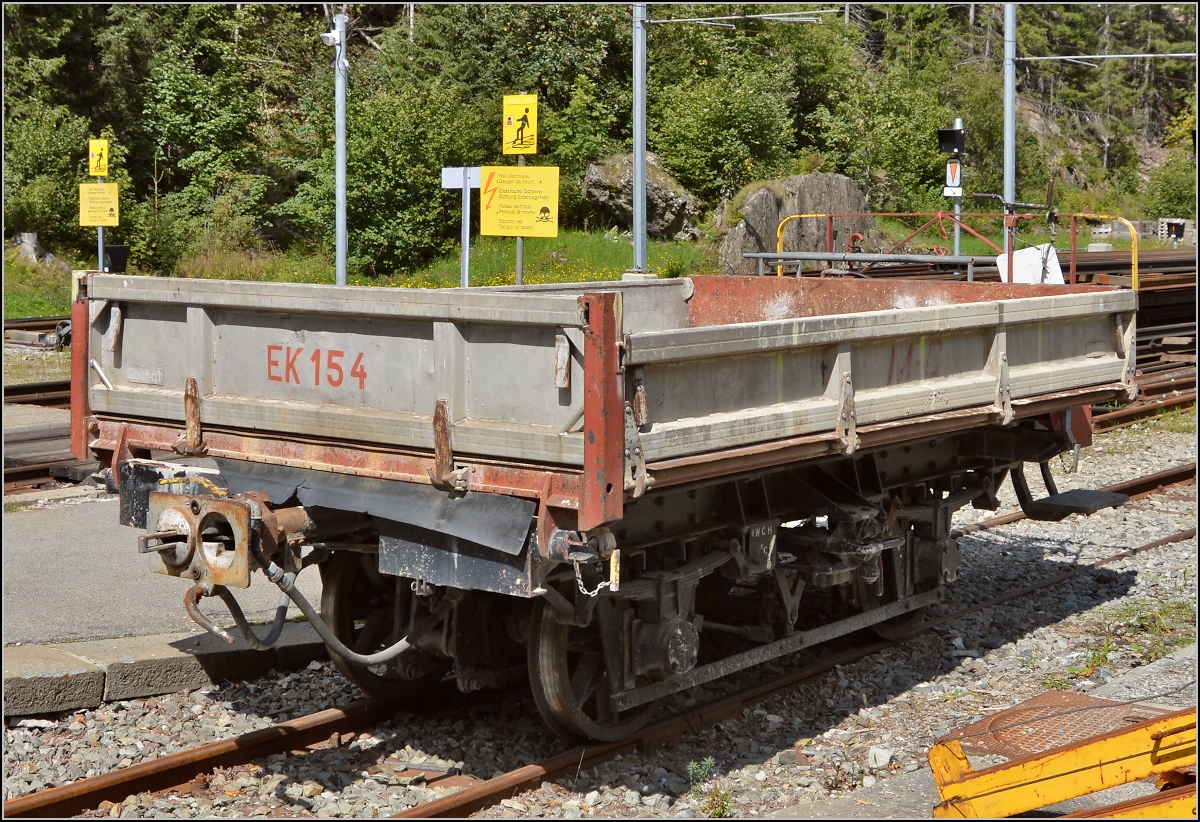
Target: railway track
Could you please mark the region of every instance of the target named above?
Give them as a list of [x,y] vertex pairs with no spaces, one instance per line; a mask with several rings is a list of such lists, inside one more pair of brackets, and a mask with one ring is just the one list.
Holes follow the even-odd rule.
[[4,334],[5,344],[40,349],[54,349],[69,339],[70,316],[49,316],[32,318],[8,319],[4,320]]
[[[650,753],[665,745],[687,738],[754,705],[850,663],[909,640],[925,632],[982,609],[1056,585],[1101,566],[1195,536],[1196,528],[1192,528],[1049,576],[931,620],[893,640],[867,642],[736,693],[653,723],[632,737],[616,742],[583,746],[484,781],[434,766],[409,765],[397,776],[421,779],[428,786],[457,791],[406,811],[400,817],[461,817],[493,805],[520,792],[629,753]],[[348,741],[350,736],[389,720],[396,708],[382,701],[368,699],[310,715],[227,740],[223,740],[8,801],[3,808],[4,816],[16,818],[69,816],[97,807],[104,801],[119,802],[128,795],[149,792],[189,792],[208,783],[206,774],[214,769],[244,763],[275,753],[335,747]],[[1102,489],[1127,494],[1140,500],[1171,485],[1195,483],[1195,462]],[[1020,513],[986,520],[959,530],[958,534],[998,527],[1024,518]]]
[[70,384],[69,380],[52,381],[4,385],[4,403],[36,405],[46,407],[61,407],[65,408],[70,406]]

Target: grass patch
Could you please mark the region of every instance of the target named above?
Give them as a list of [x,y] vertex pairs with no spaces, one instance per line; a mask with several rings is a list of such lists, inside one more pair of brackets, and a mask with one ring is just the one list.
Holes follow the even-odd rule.
[[14,248],[6,248],[4,254],[3,274],[4,314],[5,319],[33,317],[57,316],[70,314],[71,275],[57,268],[41,266],[21,258]]
[[1193,405],[1189,407],[1174,407],[1165,410],[1157,416],[1146,419],[1143,424],[1150,431],[1187,434],[1195,434],[1197,430],[1196,421],[1196,407]]
[[1192,644],[1196,641],[1196,604],[1192,599],[1136,599],[1116,606],[1104,612],[1101,616],[1107,634],[1103,645],[1089,652],[1088,663],[1102,659],[1106,662],[1111,652],[1118,649],[1136,658],[1143,664],[1165,657],[1177,648]]
[[[601,234],[561,229],[557,238],[526,238],[524,246],[524,284],[536,284],[618,280],[632,265],[632,237],[613,229]],[[515,267],[516,243],[514,238],[492,237],[477,237],[470,251],[469,270],[471,287],[513,285],[516,281]],[[650,240],[647,247],[647,262],[652,271],[662,277],[715,273],[716,265],[707,250],[697,243]],[[460,280],[460,255],[456,252],[442,258],[420,272],[361,282],[361,284],[427,288],[458,287]]]
[[7,386],[69,379],[71,370],[70,349],[65,349],[58,351],[29,349],[5,346],[3,362],[3,384]]
[[[632,241],[629,235],[612,230],[602,233],[561,230],[557,238],[526,238],[523,283],[535,284],[618,280],[632,265]],[[332,284],[336,282],[334,261],[325,254],[298,256],[269,251],[210,251],[180,259],[173,276],[193,278]],[[516,238],[475,237],[470,252],[470,287],[516,285]],[[717,267],[710,250],[698,243],[650,240],[647,247],[648,267],[662,278],[714,273]],[[456,249],[418,272],[375,277],[349,276],[349,285],[424,288],[453,288],[460,284],[460,255]]]
[[316,284],[334,284],[337,279],[333,260],[322,254],[300,256],[284,254],[278,252],[241,250],[233,251],[212,251],[181,258],[175,268],[174,276],[189,278],[305,283]]

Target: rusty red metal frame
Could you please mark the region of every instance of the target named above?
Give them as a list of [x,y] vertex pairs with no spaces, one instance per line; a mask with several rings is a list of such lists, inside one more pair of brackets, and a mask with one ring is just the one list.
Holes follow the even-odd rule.
[[79,289],[71,308],[72,336],[71,341],[70,424],[71,452],[76,459],[83,461],[89,460],[85,420],[91,414],[88,402],[88,345],[90,328],[89,305],[87,298],[86,283],[86,279],[79,283]]
[[584,468],[579,507],[579,528],[585,531],[620,520],[623,513],[624,483],[624,440],[623,387],[620,358],[621,327],[618,317],[619,295],[614,292],[582,295],[578,300],[587,317],[587,326],[584,331]]
[[[204,433],[209,456],[243,460],[418,483],[432,484],[428,471],[435,467],[435,457],[383,450],[363,445],[352,446],[263,436],[210,427]],[[578,472],[559,468],[517,467],[474,462],[469,486],[474,490],[538,499],[545,493],[547,504],[572,509],[579,507],[580,479]],[[133,421],[92,417],[89,423],[92,435],[90,446],[93,450],[111,451],[116,449],[122,428],[126,447],[170,451],[182,431],[181,427]]]

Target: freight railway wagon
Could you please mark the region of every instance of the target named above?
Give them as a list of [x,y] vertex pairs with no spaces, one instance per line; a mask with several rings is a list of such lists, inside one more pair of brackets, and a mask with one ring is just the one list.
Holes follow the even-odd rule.
[[[368,693],[420,702],[454,686],[466,692],[528,681],[544,721],[566,738],[615,739],[647,722],[661,698],[772,658],[868,628],[886,636],[909,630],[957,576],[961,553],[950,531],[952,513],[966,505],[995,510],[1000,483],[1010,476],[1027,513],[1046,520],[1120,504],[1125,497],[1085,491],[1055,494],[1048,461],[1091,440],[1084,408],[1134,394],[1136,294],[1115,287],[730,277],[438,291],[165,279],[93,274],[84,277],[75,305],[74,378],[77,448],[109,463],[123,523],[145,531],[136,542],[155,572],[187,580],[185,607],[200,624],[221,634],[198,607],[202,597],[219,596],[254,647],[270,645],[283,619],[262,639],[247,627],[231,589],[247,588],[256,569],[294,600],[322,636],[340,670]],[[297,573],[315,563],[324,579],[319,611],[291,586]],[[1041,465],[1051,496],[1032,500],[1022,472],[1025,462]]]

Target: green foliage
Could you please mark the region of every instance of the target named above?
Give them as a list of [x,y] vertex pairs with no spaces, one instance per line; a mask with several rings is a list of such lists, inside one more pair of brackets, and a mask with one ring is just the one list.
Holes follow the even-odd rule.
[[[402,88],[381,88],[349,112],[347,131],[347,221],[354,229],[349,238],[348,269],[356,273],[384,274],[412,270],[450,248],[461,218],[461,193],[441,188],[441,167],[471,165],[490,135],[477,116],[462,110],[459,90],[437,80]],[[331,245],[334,216],[334,155],[330,145],[313,167],[314,175],[299,186],[296,195],[280,207],[301,230],[324,239],[327,248]]]
[[715,760],[711,755],[699,762],[689,761],[687,766],[688,776],[693,792],[698,792],[702,790],[704,784],[711,776],[715,768]]
[[953,119],[929,89],[914,84],[900,71],[883,72],[868,70],[861,76],[853,94],[843,92],[832,98],[832,107],[820,105],[810,118],[804,135],[842,173],[852,178],[865,193],[872,209],[882,211],[904,211],[927,210],[916,207],[933,205],[944,181],[944,159],[931,132],[931,124],[947,123]]
[[6,248],[4,254],[3,291],[4,319],[31,317],[59,316],[70,313],[70,275],[60,269],[32,263],[20,257],[14,248]]
[[44,247],[52,248],[72,247],[83,242],[87,230],[79,227],[77,184],[85,179],[88,130],[87,119],[74,116],[64,106],[51,106],[35,101],[17,104],[12,111],[6,111],[4,135],[4,213],[5,233],[10,236],[20,232],[37,232]]
[[1151,219],[1170,217],[1196,220],[1196,194],[1197,168],[1195,159],[1176,154],[1164,164],[1151,172],[1145,200],[1145,217]]
[[687,770],[693,796],[700,801],[701,810],[710,818],[721,818],[729,815],[732,808],[732,794],[730,790],[715,784],[715,760],[711,755],[699,762],[689,761]]
[[[186,260],[269,254],[272,250],[324,253],[333,246],[333,81],[329,51],[316,36],[330,24],[317,4],[9,4],[4,7],[5,232],[32,230],[57,256],[86,256],[94,231],[77,227],[75,185],[87,178],[81,167],[88,137],[107,134],[124,155],[110,167],[121,191],[122,224],[111,236],[130,245],[134,270],[170,273]],[[968,130],[964,183],[969,192],[999,192],[1002,184],[1002,8],[983,4],[850,4],[818,25],[740,19],[733,29],[679,24],[649,26],[649,144],[674,174],[712,205],[754,180],[818,170],[846,173],[868,192],[873,209],[942,209],[942,162],[932,132],[961,115]],[[509,163],[499,145],[500,101],[504,94],[537,93],[541,123],[538,163],[561,167],[561,225],[576,228],[595,222],[580,186],[588,161],[629,149],[631,121],[631,30],[628,6],[608,4],[427,4],[418,6],[411,35],[405,5],[357,5],[350,11],[350,239],[356,272],[414,271],[457,244],[457,194],[439,189],[435,171],[442,165]],[[1040,202],[1050,175],[1057,180],[1059,201],[1132,216],[1194,212],[1194,166],[1186,160],[1195,119],[1193,58],[1099,60],[1097,68],[1052,61],[1021,64],[1017,197]],[[1020,7],[1018,41],[1023,55],[1167,52],[1194,50],[1195,5],[1169,4],[1033,4]],[[759,11],[760,6],[654,6],[653,19]],[[1184,154],[1146,176],[1145,159],[1160,145]]]
[[664,91],[662,100],[655,108],[650,136],[652,149],[657,152],[665,164],[690,191],[707,198],[730,195],[751,180],[786,173],[789,149],[796,138],[789,112],[792,95],[778,88],[772,77],[764,72],[746,72],[720,79],[702,79]]
[[618,118],[611,105],[600,93],[597,84],[582,74],[576,78],[571,90],[570,101],[562,112],[543,105],[539,110],[539,151],[560,167],[560,224],[581,225],[584,219],[592,215],[583,198],[582,184],[587,165],[591,161],[614,153],[618,147],[616,140],[611,136]]
[[720,786],[714,786],[707,793],[701,805],[701,809],[709,818],[724,818],[732,812],[733,799],[731,790]]

